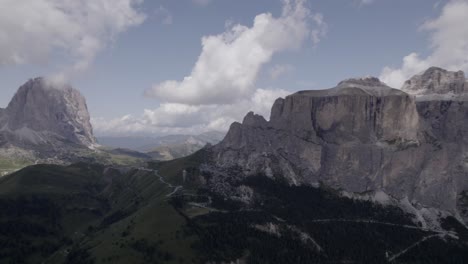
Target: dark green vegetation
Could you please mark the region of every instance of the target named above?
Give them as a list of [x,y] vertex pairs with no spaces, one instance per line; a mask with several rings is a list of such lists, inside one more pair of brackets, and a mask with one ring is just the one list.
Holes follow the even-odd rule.
[[[200,164],[209,162],[210,156],[206,149],[188,157],[165,162],[153,162],[147,166],[153,169],[117,168],[81,163],[66,167],[47,165],[32,166],[0,179],[0,263],[217,263],[235,261],[253,263],[468,263],[467,229],[452,217],[443,221],[443,227],[459,234],[460,241],[444,233],[424,230],[413,224],[410,217],[397,208],[378,206],[369,202],[340,198],[332,191],[322,188],[288,186],[263,176],[244,178],[225,179],[231,187],[252,190],[247,203],[223,194],[211,186],[215,176],[207,172],[200,172]],[[184,186],[169,197],[177,185]],[[181,176],[186,172],[186,180]]]
[[0,179],[0,258],[1,263],[149,263],[145,261],[177,263],[173,253],[188,252],[184,255],[190,256],[190,240],[175,240],[175,232],[185,221],[166,201],[166,196],[171,190],[161,183],[152,171],[144,171],[135,169],[123,170],[109,168],[99,165],[81,163],[66,167],[47,165],[32,166]]
[[[263,176],[247,178],[237,184],[251,187],[255,192],[251,205],[247,207],[234,202],[214,201],[222,212],[215,212],[190,219],[187,233],[194,233],[200,238],[195,244],[195,248],[200,251],[206,260],[245,260],[249,263],[341,263],[345,262],[356,263],[465,263],[468,259],[467,234],[468,230],[453,218],[445,219],[444,228],[458,232],[461,241],[453,238],[444,233],[425,230],[413,224],[411,217],[396,207],[382,207],[366,201],[359,201],[339,197],[328,190],[303,186],[297,187],[280,184]],[[184,204],[177,201],[177,205],[182,209]]]
[[52,254],[62,246],[71,244],[76,231],[82,229],[84,223],[101,217],[109,208],[106,200],[98,195],[105,183],[99,179],[99,172],[103,170],[103,167],[80,164],[70,167],[50,166],[40,165],[26,168],[16,173],[0,179],[0,209],[2,213],[0,217],[0,258],[6,263],[34,263],[44,259]]

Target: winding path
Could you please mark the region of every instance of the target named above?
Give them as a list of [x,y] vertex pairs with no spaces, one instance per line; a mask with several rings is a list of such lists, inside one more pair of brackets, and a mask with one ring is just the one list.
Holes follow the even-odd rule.
[[169,188],[173,189],[171,193],[167,194],[166,197],[171,197],[176,194],[176,193],[182,189],[183,189],[183,185],[182,187],[181,185],[175,186],[170,183],[166,181],[165,180],[163,176],[159,175],[158,171],[156,170],[154,170],[155,175],[159,177],[159,181],[164,184],[168,186]]
[[181,185],[175,186],[165,180],[163,176],[159,175],[158,171],[141,167],[137,169],[139,170],[149,172],[153,172],[159,179],[160,182],[164,184],[168,187],[172,189],[173,189],[171,193],[167,194],[166,197],[171,197],[179,192],[184,187]]
[[416,226],[407,225],[403,225],[385,222],[376,221],[372,220],[358,219],[353,220],[351,219],[319,219],[317,220],[312,220],[311,222],[319,223],[330,222],[348,222],[361,223],[376,224],[389,226],[393,226],[410,229],[417,229],[423,231],[437,233],[430,235],[426,236],[397,253],[387,257],[387,261],[391,263],[397,258],[405,254],[409,251],[425,241],[432,238],[437,237],[444,238],[442,237],[448,236],[454,239],[459,239],[456,232],[451,231],[433,230],[429,230],[429,229]]
[[430,232],[438,233],[438,235],[446,235],[451,237],[455,239],[458,239],[457,233],[453,231],[437,230],[433,230],[421,227],[409,225],[404,225],[391,223],[372,220],[362,219],[316,219],[318,220],[314,220],[308,221],[313,223],[330,222],[345,222],[360,223],[375,224],[405,228],[410,229],[415,229],[423,231]]
[[445,235],[441,234],[437,234],[433,235],[427,236],[423,238],[415,243],[411,245],[405,249],[387,258],[388,262],[392,262],[397,258],[406,253],[413,248],[417,246],[421,243],[425,241],[434,237],[441,237],[441,238]]

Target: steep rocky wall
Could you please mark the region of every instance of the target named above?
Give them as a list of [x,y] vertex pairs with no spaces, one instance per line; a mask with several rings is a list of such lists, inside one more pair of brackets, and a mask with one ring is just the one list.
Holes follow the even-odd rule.
[[392,95],[380,97],[375,95],[355,93],[351,94],[317,97],[310,95],[296,94],[286,97],[285,101],[278,100],[273,107],[271,121],[276,127],[281,128],[293,127],[310,131],[327,143],[340,144],[353,141],[364,143],[380,141],[394,142],[399,141],[417,141],[418,120],[417,113],[413,98],[407,95]]
[[86,146],[93,146],[96,142],[93,133],[89,115],[85,99],[78,91],[67,85],[57,87],[49,83],[43,78],[30,79],[29,81],[20,87],[6,109],[2,110],[0,121],[0,133],[4,143],[20,146],[29,146],[60,143],[69,143]]
[[468,117],[468,104],[464,101],[447,101],[443,99],[438,100],[422,101],[401,91],[387,87],[374,78],[347,80],[336,87],[328,90],[299,92],[282,99],[277,99],[272,109],[270,122],[262,117],[249,112],[242,124],[234,123],[223,141],[213,148],[216,154],[216,162],[221,166],[239,166],[245,170],[246,174],[264,173],[270,176],[283,177],[292,184],[310,184],[315,185],[322,183],[335,188],[358,193],[381,190],[398,199],[408,198],[409,201],[444,210],[455,211],[461,193],[468,188],[468,153],[466,149],[468,137],[465,124]]

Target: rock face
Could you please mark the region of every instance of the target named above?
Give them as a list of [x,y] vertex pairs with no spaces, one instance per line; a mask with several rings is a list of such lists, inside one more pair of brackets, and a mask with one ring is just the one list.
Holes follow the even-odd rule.
[[441,95],[454,94],[460,94],[468,92],[468,85],[463,71],[454,72],[443,69],[436,67],[432,67],[422,73],[417,75],[408,80],[403,84],[402,90],[410,94],[419,95],[426,95],[437,94]]
[[48,83],[44,78],[36,78],[30,80],[20,87],[6,109],[0,110],[0,147],[14,146],[29,149],[35,149],[41,147],[47,148],[48,147],[66,145],[73,145],[87,147],[93,147],[96,143],[90,122],[90,117],[87,108],[85,99],[79,92],[68,85],[59,86]]
[[[337,87],[325,90],[303,91],[276,100],[272,108],[270,122],[253,113],[247,114],[242,124],[234,123],[223,141],[213,148],[217,165],[225,167],[241,167],[246,174],[264,173],[268,176],[284,178],[291,184],[325,185],[350,192],[361,193],[382,191],[397,199],[405,200],[425,206],[432,207],[458,214],[459,197],[468,187],[468,124],[468,101],[447,99],[426,100],[410,95],[404,91],[388,87],[376,78],[369,77],[342,81]],[[454,74],[437,68],[430,68],[427,72],[408,81],[404,88],[423,94],[448,91],[455,93],[464,92],[463,72]]]

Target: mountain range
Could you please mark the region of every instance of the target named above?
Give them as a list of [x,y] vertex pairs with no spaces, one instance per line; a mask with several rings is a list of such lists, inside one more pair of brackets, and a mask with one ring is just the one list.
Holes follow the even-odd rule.
[[[272,106],[270,120],[249,111],[242,123],[233,123],[221,143],[205,146],[188,156],[164,161],[147,159],[142,162],[124,166],[88,158],[67,166],[49,165],[33,165],[0,178],[0,262],[12,263],[468,263],[468,163],[467,154],[468,84],[463,73],[432,67],[407,81],[401,90],[392,88],[373,77],[347,79],[330,89],[300,91],[278,100]],[[50,156],[54,153],[82,155],[82,148],[98,152],[84,101],[73,89],[48,89],[45,79],[33,79],[23,86],[7,108],[1,111],[3,149],[14,148]],[[160,144],[192,143],[201,147],[206,141],[196,137],[177,136],[161,139]],[[117,148],[105,153],[131,156],[148,155]]]
[[128,149],[148,154],[151,158],[159,160],[169,160],[190,155],[199,150],[208,144],[218,144],[224,137],[226,133],[215,131],[210,131],[196,135],[170,135],[158,137],[129,137],[131,136],[123,137],[98,137],[97,139],[100,144],[107,147],[123,149]]
[[250,112],[241,123],[233,123],[224,141],[214,147],[217,164],[222,167],[240,167],[247,174],[263,173],[273,178],[280,177],[290,184],[297,185],[303,184],[317,186],[322,184],[350,193],[383,196],[385,200],[395,199],[415,212],[423,225],[431,225],[434,215],[426,208],[436,208],[450,213],[460,219],[468,220],[468,215],[463,201],[468,191],[468,162],[466,158],[466,150],[468,146],[468,126],[464,125],[468,115],[468,84],[462,72],[452,72],[433,67],[407,81],[401,90],[388,87],[373,77],[345,80],[336,87],[325,90],[301,91],[276,101],[272,108],[270,121]]

